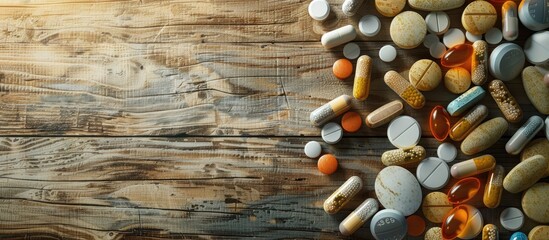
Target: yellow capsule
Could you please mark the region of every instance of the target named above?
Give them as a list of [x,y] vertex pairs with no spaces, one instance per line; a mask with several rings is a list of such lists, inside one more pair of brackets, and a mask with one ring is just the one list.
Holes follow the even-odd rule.
[[491,155],[487,154],[487,155],[480,156],[469,160],[463,161],[459,163],[453,165],[450,172],[453,177],[458,179],[467,177],[471,176],[490,171],[490,170],[494,169],[496,162],[495,158]]
[[488,224],[484,226],[482,232],[482,240],[498,240],[499,238],[499,234],[497,226],[496,226],[492,224]]
[[460,141],[464,139],[470,133],[488,116],[488,108],[483,105],[478,105],[452,126],[449,133],[450,138],[455,141]]
[[369,95],[370,85],[371,79],[372,59],[366,55],[362,55],[357,61],[356,71],[354,80],[353,95],[357,100],[364,101]]
[[496,166],[488,175],[488,180],[486,184],[483,197],[483,201],[486,207],[491,208],[495,208],[499,206],[501,197],[503,190],[503,180],[505,176],[505,172],[504,168],[500,165],[496,165]]
[[310,122],[316,126],[319,126],[340,115],[348,111],[351,107],[351,97],[347,95],[341,95],[324,105],[311,112],[310,117]]
[[421,109],[425,103],[425,99],[424,95],[415,88],[405,79],[401,75],[395,71],[391,70],[386,73],[384,77],[384,80],[387,85],[414,109]]
[[391,150],[387,151],[382,154],[381,159],[382,163],[387,166],[400,165],[404,165],[406,164],[418,162],[426,158],[426,151],[423,147],[418,145],[410,149],[399,149]]

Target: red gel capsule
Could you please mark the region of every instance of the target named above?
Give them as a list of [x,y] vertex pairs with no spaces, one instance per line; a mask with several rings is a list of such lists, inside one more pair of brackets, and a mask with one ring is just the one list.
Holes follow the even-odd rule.
[[450,202],[454,204],[461,204],[466,202],[473,198],[477,194],[480,189],[480,182],[478,178],[471,177],[469,178],[465,178],[459,181],[452,186],[449,191],[447,195]]
[[449,133],[450,129],[450,118],[448,113],[445,108],[439,105],[437,105],[432,109],[429,120],[429,124],[430,130],[433,136],[439,141],[444,141],[447,137]]
[[457,67],[467,62],[472,55],[474,51],[472,45],[466,44],[461,44],[455,46],[451,48],[446,51],[441,59],[441,65],[451,68],[453,67]]

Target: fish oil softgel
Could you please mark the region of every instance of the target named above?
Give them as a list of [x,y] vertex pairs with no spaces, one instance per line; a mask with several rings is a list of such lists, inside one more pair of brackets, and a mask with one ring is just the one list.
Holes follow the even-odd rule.
[[453,165],[450,172],[453,177],[459,179],[471,176],[480,174],[491,170],[495,167],[496,161],[492,155],[487,154],[482,156],[476,157],[472,159],[460,162]]
[[325,212],[329,214],[334,214],[338,212],[345,205],[362,189],[363,183],[362,179],[357,176],[352,176],[326,200],[323,205]]
[[442,106],[438,105],[436,106],[435,106],[431,112],[429,120],[429,124],[430,130],[434,137],[439,141],[444,141],[447,137],[449,133],[450,127],[450,123],[449,116],[446,110]]
[[484,205],[489,208],[495,208],[499,206],[501,198],[503,191],[503,180],[505,176],[505,170],[502,165],[497,165],[488,175],[488,180],[485,187],[484,191],[483,200]]
[[451,48],[446,51],[441,59],[441,65],[451,68],[460,66],[467,62],[473,54],[474,50],[472,46],[468,44],[460,44]]
[[446,216],[442,224],[442,237],[445,239],[453,239],[457,237],[464,239],[470,239],[474,238],[482,231],[483,225],[483,219],[481,214],[479,210],[471,205],[463,204],[464,205],[459,205],[450,211]]
[[341,95],[324,105],[311,112],[310,116],[310,120],[313,125],[319,126],[344,113],[351,108],[351,97],[347,95]]
[[461,141],[471,132],[479,125],[481,124],[484,119],[488,116],[488,108],[483,105],[478,105],[452,126],[449,133],[450,138],[455,141]]
[[480,189],[480,182],[478,178],[470,177],[469,178],[465,178],[459,181],[452,186],[449,191],[447,195],[450,202],[454,204],[461,204],[466,202],[473,198],[477,194]]

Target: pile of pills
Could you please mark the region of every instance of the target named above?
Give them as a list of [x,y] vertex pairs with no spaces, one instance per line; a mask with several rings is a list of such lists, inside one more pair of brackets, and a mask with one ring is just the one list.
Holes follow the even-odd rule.
[[[341,95],[310,113],[310,119],[313,126],[321,127],[322,140],[328,144],[337,144],[345,134],[360,131],[363,121],[368,128],[387,127],[388,141],[396,148],[383,153],[380,160],[385,166],[377,175],[374,182],[375,198],[367,198],[340,223],[339,230],[345,236],[353,235],[361,226],[370,221],[369,229],[375,239],[402,239],[408,236],[424,236],[429,239],[499,239],[499,226],[514,233],[510,239],[549,239],[549,226],[540,225],[531,230],[528,236],[520,231],[527,217],[541,224],[549,224],[549,184],[538,181],[549,175],[549,116],[549,55],[549,0],[524,0],[520,2],[498,0],[466,2],[462,0],[344,0],[340,9],[345,17],[356,16],[360,8],[375,7],[380,16],[392,18],[388,31],[394,44],[381,47],[378,56],[361,55],[360,45],[352,42],[360,34],[367,38],[375,36],[381,29],[381,22],[376,15],[359,16],[356,30],[354,25],[339,26],[321,36],[321,45],[328,49],[342,47],[343,57],[333,64],[333,73],[336,78],[344,81],[351,78],[354,71],[353,96]],[[367,101],[369,94],[374,58],[389,63],[397,58],[398,49],[412,49],[424,45],[433,59],[420,59],[411,66],[407,78],[392,69],[384,73],[385,86],[401,97],[387,103],[363,117],[357,112],[351,111],[353,101]],[[430,111],[428,127],[433,137],[441,143],[436,152],[437,157],[429,157],[425,148],[419,145],[422,131],[420,123],[412,117],[403,114],[407,105],[412,109],[423,109],[427,100],[422,92],[435,90],[442,81],[450,93],[461,94],[445,106],[437,105]],[[352,176],[323,203],[327,214],[335,214],[362,190],[363,180],[357,176]],[[520,162],[508,171],[498,164],[495,157],[482,152],[493,146],[509,129],[509,124],[523,124],[506,143],[505,150],[508,155],[520,155]],[[521,208],[507,208],[500,213],[499,223],[483,218],[472,199],[479,196],[487,209],[498,208],[504,191],[511,193],[523,193]],[[336,172],[339,165],[335,155],[323,154],[321,142],[311,141],[305,145],[305,156],[318,159],[317,170],[326,175]],[[523,111],[505,82],[521,78],[526,95],[539,114],[523,120]],[[323,21],[331,14],[337,14],[326,0],[312,0],[309,5],[309,14],[314,20]],[[445,11],[462,7],[461,28],[451,28],[450,18]],[[519,22],[534,32],[522,46],[512,42],[519,37]],[[489,95],[499,108],[491,109],[477,103]],[[425,230],[426,223],[423,217],[441,226]],[[499,111],[503,117],[487,118],[490,111]],[[456,161],[459,152],[473,157]],[[502,29],[496,28],[497,16],[501,16]],[[422,187],[432,192],[422,198]],[[452,186],[447,186],[452,178],[459,180]],[[540,132],[547,137],[533,140]],[[415,11],[404,11],[406,3]],[[446,193],[436,191],[445,187],[450,187]],[[417,167],[414,175],[407,167]],[[416,215],[421,208],[422,215]]]

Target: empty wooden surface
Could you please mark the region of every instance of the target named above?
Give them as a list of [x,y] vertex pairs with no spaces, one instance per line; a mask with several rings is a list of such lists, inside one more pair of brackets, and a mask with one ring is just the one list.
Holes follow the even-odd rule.
[[[347,24],[354,24],[363,14],[377,14],[372,1],[367,1],[355,18],[345,18],[341,12],[341,1],[330,0],[333,10],[328,20],[322,23],[311,20],[307,12],[308,1],[298,0],[253,1],[249,0],[213,1],[20,0],[0,2],[0,190],[0,238],[106,239],[137,238],[305,238],[326,239],[343,238],[338,232],[338,223],[366,197],[375,197],[373,186],[376,175],[383,167],[379,159],[383,152],[393,148],[386,138],[386,127],[371,129],[364,127],[357,133],[347,135],[341,143],[331,146],[324,144],[324,152],[335,154],[340,161],[340,168],[333,176],[324,176],[316,170],[316,161],[303,155],[303,146],[310,140],[319,140],[320,130],[309,123],[309,113],[336,96],[352,93],[352,80],[337,81],[331,72],[331,64],[342,56],[342,46],[327,51],[319,42],[322,33]],[[427,49],[422,46],[411,50],[398,50],[398,60],[386,64],[377,57],[380,47],[390,43],[389,28],[391,18],[381,17],[382,31],[374,38],[360,37],[356,40],[363,52],[374,59],[371,94],[366,102],[353,102],[353,109],[363,116],[385,103],[398,98],[381,80],[385,72],[392,69],[405,73],[416,60],[430,57]],[[349,177],[355,175],[362,177],[366,186],[356,199],[338,215],[328,216],[322,209],[323,200]],[[421,121],[424,137],[420,144],[426,147],[429,156],[436,156],[437,141],[430,137],[427,124],[430,109],[437,104],[444,105],[456,97],[441,85],[434,91],[425,93],[428,103],[421,111],[406,107],[405,113]],[[505,136],[489,151],[509,171],[520,159],[505,153],[503,146],[520,124],[512,124]],[[481,208],[486,223],[498,224],[499,212],[507,206],[520,207],[520,194],[505,193],[501,207],[494,210]],[[525,112],[525,118],[539,114],[526,96],[519,78],[507,84]],[[490,109],[490,117],[502,116],[490,96],[482,100]],[[452,27],[460,27],[461,8],[449,12]],[[370,239],[369,226],[365,226],[352,237]],[[516,42],[520,44],[532,33],[521,27],[521,35]],[[528,232],[536,223],[529,221],[522,231]],[[502,230],[501,237],[508,238],[510,233]],[[460,154],[459,160],[470,158]]]

